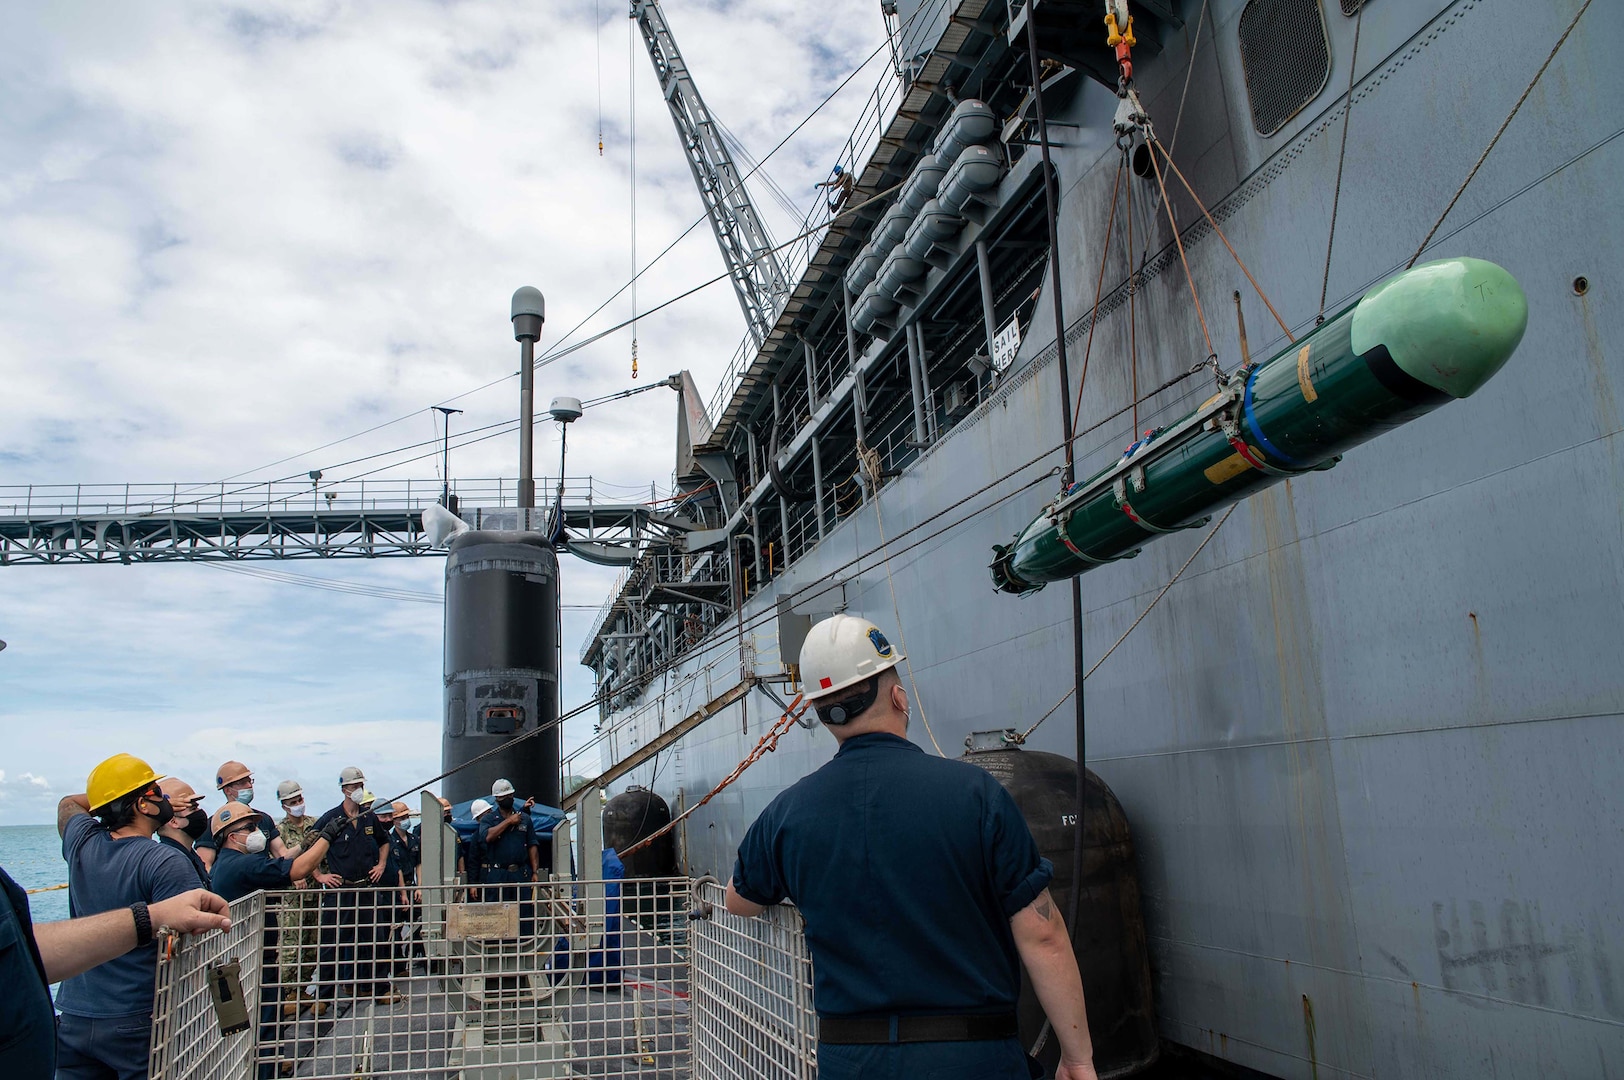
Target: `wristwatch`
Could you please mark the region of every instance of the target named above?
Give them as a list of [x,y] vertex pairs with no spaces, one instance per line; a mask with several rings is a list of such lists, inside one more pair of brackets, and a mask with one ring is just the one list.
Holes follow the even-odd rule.
[[136,947],[142,947],[152,942],[154,936],[148,906],[145,902],[139,901],[129,906],[134,918],[136,934]]

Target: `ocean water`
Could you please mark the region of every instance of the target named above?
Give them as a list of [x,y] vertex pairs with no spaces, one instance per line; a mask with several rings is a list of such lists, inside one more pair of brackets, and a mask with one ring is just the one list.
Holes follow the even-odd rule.
[[[67,882],[67,867],[61,856],[61,842],[54,825],[0,825],[0,865],[24,890],[63,884]],[[31,894],[28,898],[32,917],[38,923],[69,918],[68,889]]]

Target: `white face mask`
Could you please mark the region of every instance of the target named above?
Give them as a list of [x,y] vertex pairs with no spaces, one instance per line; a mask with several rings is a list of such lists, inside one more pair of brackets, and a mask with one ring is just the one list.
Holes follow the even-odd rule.
[[244,849],[249,854],[258,854],[264,851],[267,845],[266,836],[256,828],[249,832],[244,839]]
[[295,803],[284,804],[284,808],[291,817],[303,817],[305,813],[306,805],[303,801]]

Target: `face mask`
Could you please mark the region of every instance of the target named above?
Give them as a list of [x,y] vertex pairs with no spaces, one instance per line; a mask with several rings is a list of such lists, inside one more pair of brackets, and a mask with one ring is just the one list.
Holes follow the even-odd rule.
[[254,792],[252,787],[247,787],[240,790],[235,797],[236,801],[244,805],[250,805],[253,798]]
[[363,790],[358,787],[353,789],[340,789],[345,801],[356,802]]
[[502,797],[497,800],[497,804],[500,810],[505,814],[510,813],[513,807],[513,797]]
[[207,813],[201,809],[196,809],[188,815],[182,828],[186,835],[195,841],[201,837],[208,829],[209,817]]
[[290,817],[303,817],[305,813],[306,805],[303,801],[298,803],[284,804],[284,808]]
[[449,824],[452,820],[452,814],[450,811],[446,811],[443,815],[443,821]]
[[146,801],[152,802],[160,808],[157,814],[144,814],[155,821],[156,825],[160,828],[172,820],[174,813],[172,807],[167,799],[157,798],[150,798]]
[[266,836],[256,828],[247,833],[244,839],[244,849],[249,855],[258,854],[264,851],[267,845]]

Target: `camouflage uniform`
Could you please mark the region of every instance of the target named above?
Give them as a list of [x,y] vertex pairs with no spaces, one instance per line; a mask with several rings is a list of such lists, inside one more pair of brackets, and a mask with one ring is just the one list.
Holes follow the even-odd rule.
[[[281,910],[278,943],[279,977],[282,987],[302,989],[309,985],[314,976],[318,958],[320,910],[320,888],[313,874],[305,880],[305,889],[285,895]],[[278,823],[279,833],[284,844],[291,849],[296,845],[305,849],[318,838],[317,818],[311,814],[296,820],[285,816]],[[318,870],[323,873],[329,872],[324,858]]]

